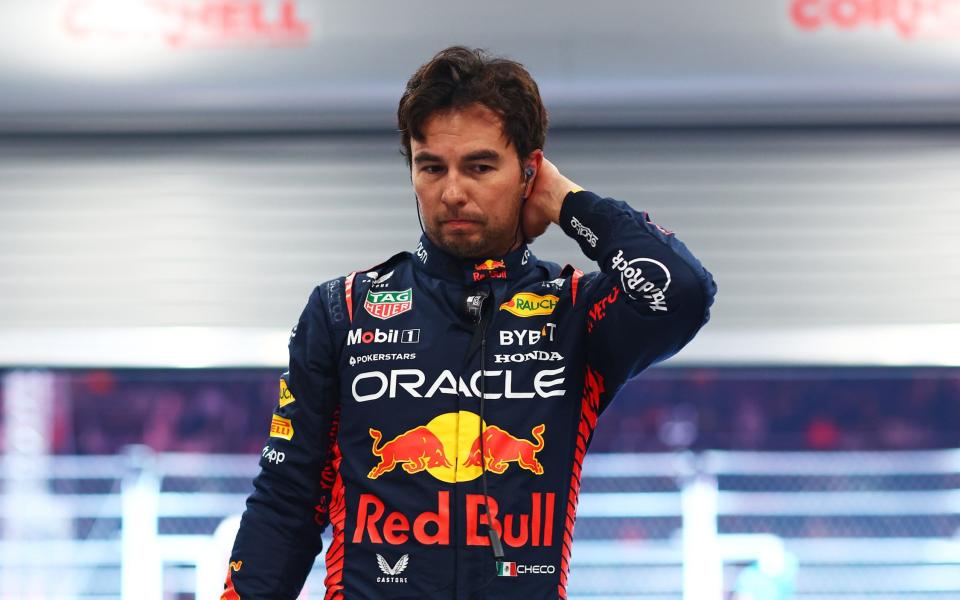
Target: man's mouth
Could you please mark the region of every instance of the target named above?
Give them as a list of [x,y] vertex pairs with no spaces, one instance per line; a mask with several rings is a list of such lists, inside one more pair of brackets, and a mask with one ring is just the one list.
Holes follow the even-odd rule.
[[479,221],[467,219],[449,219],[447,220],[441,221],[441,225],[453,228],[463,228],[478,227],[482,224]]

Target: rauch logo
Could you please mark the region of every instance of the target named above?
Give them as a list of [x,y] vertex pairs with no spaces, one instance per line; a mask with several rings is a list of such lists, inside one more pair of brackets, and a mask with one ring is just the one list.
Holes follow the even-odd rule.
[[520,317],[528,317],[542,315],[549,315],[553,313],[559,299],[556,295],[541,295],[525,292],[516,294],[509,300],[501,305],[500,309]]

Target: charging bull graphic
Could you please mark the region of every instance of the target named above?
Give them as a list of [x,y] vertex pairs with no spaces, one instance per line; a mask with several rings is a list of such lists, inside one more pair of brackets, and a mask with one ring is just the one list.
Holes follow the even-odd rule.
[[488,259],[474,266],[473,280],[477,282],[487,279],[506,279],[507,276],[506,265],[505,261],[499,260]]
[[[516,462],[520,467],[540,476],[545,471],[535,455],[544,448],[543,434],[545,430],[545,424],[541,424],[534,427],[531,432],[536,443],[517,437],[494,425],[486,427],[483,432],[483,448],[486,464],[486,469],[492,473],[501,474],[508,468],[510,462]],[[472,445],[467,460],[461,463],[465,466],[481,466],[481,440],[479,436]]]
[[369,479],[376,479],[385,473],[392,471],[399,463],[407,473],[412,474],[436,467],[453,467],[452,463],[446,458],[442,441],[427,426],[420,426],[399,435],[378,448],[382,435],[380,431],[370,428],[369,433],[373,439],[372,453],[380,459],[379,464],[372,468],[368,475]]

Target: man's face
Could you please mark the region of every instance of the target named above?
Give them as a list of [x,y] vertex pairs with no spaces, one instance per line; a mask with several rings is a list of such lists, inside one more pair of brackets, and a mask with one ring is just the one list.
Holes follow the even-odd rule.
[[521,200],[524,188],[516,149],[503,132],[500,118],[485,106],[475,104],[462,109],[434,113],[424,124],[422,142],[411,138],[412,184],[419,200],[426,233],[432,242],[450,254],[459,257],[480,258],[505,254],[519,244],[518,225]]

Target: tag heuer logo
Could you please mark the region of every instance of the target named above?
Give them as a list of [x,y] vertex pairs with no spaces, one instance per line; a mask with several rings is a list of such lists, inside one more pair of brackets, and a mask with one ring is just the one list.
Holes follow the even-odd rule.
[[366,311],[373,316],[382,319],[387,319],[411,310],[412,306],[412,288],[400,291],[386,291],[378,292],[372,290],[368,291],[364,304]]

